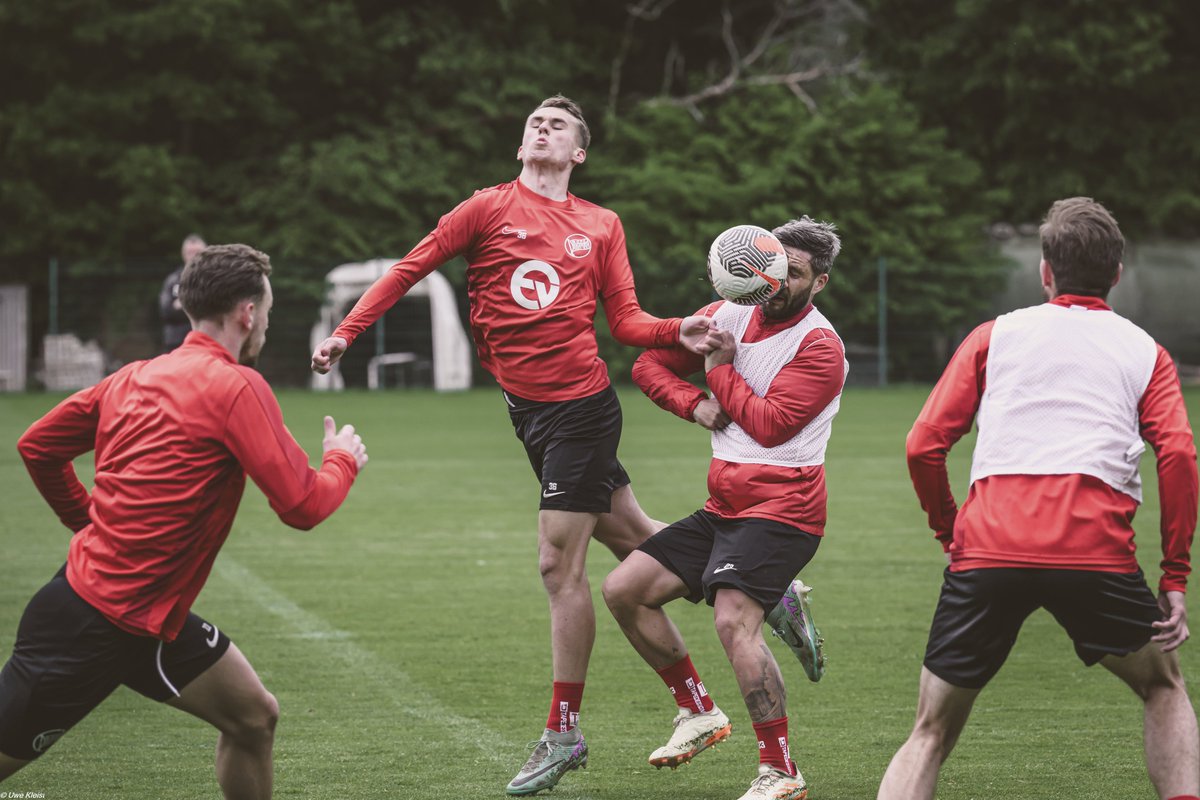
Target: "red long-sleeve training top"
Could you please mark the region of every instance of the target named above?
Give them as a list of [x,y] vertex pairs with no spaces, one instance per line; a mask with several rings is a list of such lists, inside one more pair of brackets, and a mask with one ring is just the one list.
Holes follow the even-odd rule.
[[[320,471],[310,468],[307,456],[284,425],[279,405],[264,378],[253,369],[238,365],[229,351],[207,335],[193,331],[178,350],[152,360],[132,363],[92,387],[72,395],[31,426],[17,446],[39,491],[66,526],[76,532],[69,547],[67,578],[73,589],[117,626],[132,633],[174,640],[229,533],[249,474],[274,509],[289,526],[308,530],[334,512],[347,494],[358,470],[353,455],[341,449],[326,452]],[[91,495],[76,477],[72,459],[95,449],[95,482]]]
[[[986,386],[988,351],[994,321],[977,327],[958,349],[916,420],[906,442],[910,475],[931,529],[949,554],[951,571],[993,567],[1032,567],[1127,572],[1138,570],[1132,521],[1138,505],[1136,499],[1095,477],[1081,474],[1027,475],[992,474],[973,483],[960,510],[951,491],[946,466],[947,451],[972,428]],[[1138,406],[1140,432],[1157,454],[1162,552],[1160,591],[1184,591],[1190,568],[1190,547],[1197,520],[1198,481],[1195,444],[1174,363],[1164,348],[1158,345],[1155,366]],[[1063,295],[1050,302],[1060,305],[1112,310],[1096,297]]]
[[603,304],[607,321],[614,338],[624,344],[643,347],[667,346],[678,342],[681,319],[660,319],[643,311],[638,303],[622,225],[614,212],[569,194],[564,202],[545,198],[516,180],[477,192],[439,220],[437,228],[371,286],[333,333],[351,343],[418,281],[458,254],[466,258],[471,327],[481,363],[509,393],[534,401],[561,401],[590,396],[610,384],[606,367],[599,357],[594,325],[598,297]]

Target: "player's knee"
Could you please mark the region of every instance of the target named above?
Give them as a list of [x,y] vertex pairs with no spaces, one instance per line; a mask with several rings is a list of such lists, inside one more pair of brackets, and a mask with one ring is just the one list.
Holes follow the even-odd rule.
[[736,644],[737,637],[739,632],[736,624],[728,615],[724,615],[718,612],[714,612],[714,624],[719,639],[727,651]]
[[586,586],[586,574],[581,565],[572,564],[563,551],[556,548],[543,548],[539,554],[539,569],[543,583],[548,592],[552,595]]
[[563,582],[563,576],[565,560],[561,551],[551,548],[543,548],[539,553],[539,570],[543,583],[548,591],[554,593]]
[[602,593],[606,604],[615,617],[621,618],[629,613],[637,605],[636,584],[626,576],[619,567],[607,576],[602,586]]
[[738,589],[726,587],[717,588],[714,604],[714,623],[719,637],[727,649],[733,644],[744,641],[748,641],[755,645],[762,637],[761,631],[764,615],[761,605]]
[[1186,685],[1181,671],[1176,662],[1173,668],[1157,670],[1141,677],[1141,680],[1128,682],[1132,690],[1144,701],[1149,702],[1155,699],[1176,694],[1186,697],[1187,693]]
[[1162,653],[1156,650],[1144,650],[1140,655],[1149,654],[1149,657],[1139,662],[1135,661],[1136,667],[1131,669],[1118,669],[1114,670],[1138,697],[1147,702],[1154,698],[1177,693],[1186,693],[1186,686],[1176,653]]
[[928,716],[920,716],[917,720],[911,738],[922,744],[924,750],[932,755],[937,759],[938,763],[942,763],[948,758],[956,743],[961,729],[956,730],[947,725],[943,718]]
[[544,546],[539,549],[539,572],[544,581],[549,576],[553,576],[560,570],[564,560],[563,554],[560,549]]
[[232,730],[225,731],[244,746],[270,746],[273,742],[274,734],[280,715],[278,702],[274,695],[263,689],[254,699],[243,706]]
[[761,619],[751,620],[746,614],[740,613],[738,609],[718,604],[714,609],[714,624],[718,637],[727,652],[752,642],[757,638],[761,638]]

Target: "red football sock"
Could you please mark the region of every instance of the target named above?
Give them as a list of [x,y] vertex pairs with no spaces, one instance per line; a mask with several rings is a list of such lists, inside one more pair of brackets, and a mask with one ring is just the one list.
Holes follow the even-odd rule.
[[1168,799],[1171,800],[1200,800],[1200,798],[1195,795],[1179,795]]
[[711,710],[714,705],[698,675],[689,656],[685,655],[681,660],[669,666],[656,671],[671,691],[678,706],[696,713],[703,713]]
[[767,764],[790,775],[795,775],[795,766],[790,757],[787,738],[787,716],[752,725],[757,736],[760,758],[760,764]]
[[561,733],[568,731],[577,725],[582,696],[585,683],[575,683],[554,681],[552,700],[546,728]]

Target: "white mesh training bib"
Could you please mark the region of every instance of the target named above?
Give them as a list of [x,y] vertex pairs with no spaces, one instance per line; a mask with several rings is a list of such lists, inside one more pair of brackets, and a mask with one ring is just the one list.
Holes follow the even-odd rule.
[[977,417],[978,432],[970,481],[997,474],[1083,474],[1093,476],[1140,502],[1142,495],[1138,464],[1145,447],[1139,431],[1138,404],[1148,385],[1158,352],[1154,340],[1133,323],[1110,311],[1044,304],[998,316],[990,338],[985,387]]
[[[804,337],[817,327],[833,331],[829,322],[815,307],[795,326],[759,342],[747,343],[741,341],[756,307],[723,303],[712,316],[719,328],[731,331],[738,342],[733,366],[759,398],[765,395],[775,377],[785,365],[793,360]],[[712,432],[713,457],[731,462],[764,464],[793,467],[823,465],[832,421],[840,407],[840,388],[838,395],[807,425],[791,439],[774,447],[765,447],[757,442],[736,423],[732,423],[723,430]],[[848,372],[848,364],[843,357],[844,377]]]

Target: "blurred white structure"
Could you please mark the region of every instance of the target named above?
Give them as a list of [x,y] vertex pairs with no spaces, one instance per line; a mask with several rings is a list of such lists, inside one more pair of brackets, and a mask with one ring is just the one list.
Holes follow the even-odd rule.
[[0,391],[24,391],[26,387],[26,365],[28,357],[28,291],[25,285],[0,285]]
[[[460,319],[453,288],[444,276],[433,272],[413,286],[404,297],[428,297],[431,312],[433,385],[437,391],[451,391],[467,389],[471,384],[472,370],[470,341]],[[366,290],[395,263],[398,259],[375,259],[362,263],[343,264],[328,272],[326,300],[322,306],[319,319],[310,333],[310,347],[314,350],[335,328]],[[406,364],[415,361],[415,355],[410,353],[390,353],[374,357],[368,366],[369,385],[375,389],[379,384],[379,371],[386,365]],[[310,386],[319,390],[342,390],[345,384],[336,364],[328,375],[313,374]]]
[[73,391],[92,386],[100,382],[105,377],[105,355],[96,341],[82,342],[75,334],[46,335],[43,340],[44,367],[40,377],[46,389],[52,391]]

